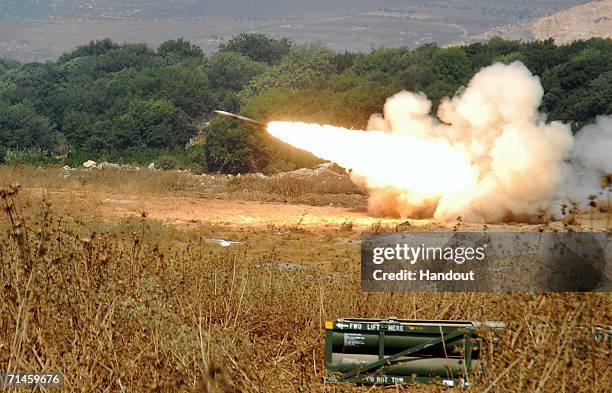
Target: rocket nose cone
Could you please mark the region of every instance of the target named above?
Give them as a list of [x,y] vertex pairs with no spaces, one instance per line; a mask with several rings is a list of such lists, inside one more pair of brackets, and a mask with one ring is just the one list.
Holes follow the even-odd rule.
[[261,127],[261,128],[265,127],[264,124],[253,119],[243,116],[228,112],[219,110],[214,110],[215,113],[221,116],[236,120],[257,127]]

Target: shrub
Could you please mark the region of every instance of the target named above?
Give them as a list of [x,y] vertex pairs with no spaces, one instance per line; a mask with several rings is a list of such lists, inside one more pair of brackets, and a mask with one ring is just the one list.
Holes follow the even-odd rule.
[[201,174],[207,172],[207,167],[205,151],[205,145],[193,145],[186,149],[185,160],[185,169],[188,169],[196,173]]
[[8,164],[15,163],[22,163],[34,166],[39,166],[59,164],[61,161],[51,155],[48,151],[37,148],[30,148],[28,149],[6,149],[0,162]]
[[177,167],[177,163],[176,159],[170,156],[162,156],[158,159],[157,166],[160,168],[164,170],[171,170],[176,168]]

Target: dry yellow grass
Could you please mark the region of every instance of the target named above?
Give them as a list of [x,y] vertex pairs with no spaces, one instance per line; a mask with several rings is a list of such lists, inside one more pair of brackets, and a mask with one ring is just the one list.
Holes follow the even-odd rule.
[[0,166],[0,178],[3,184],[18,182],[26,188],[36,188],[119,193],[133,195],[187,195],[205,198],[252,200],[270,202],[280,202],[301,203],[318,206],[333,204],[341,206],[366,208],[366,194],[354,186],[347,176],[341,176],[330,171],[317,172],[302,170],[291,173],[268,176],[253,174],[237,176],[218,174],[207,174],[199,175],[186,171],[151,171],[147,169],[132,170],[94,169],[87,170],[82,168],[66,171],[59,168],[36,168],[24,165],[10,166]]
[[[282,228],[238,227],[199,225],[188,228],[163,225],[148,217],[102,219],[63,215],[69,207],[60,209],[35,195],[21,196],[15,186],[3,188],[0,232],[0,370],[28,371],[62,371],[66,381],[65,391],[205,392],[346,391],[355,388],[349,385],[323,386],[323,321],[342,316],[439,319],[502,320],[509,325],[495,345],[487,349],[488,373],[477,383],[461,392],[604,392],[610,386],[610,342],[596,343],[589,332],[578,327],[611,323],[612,297],[607,293],[569,294],[390,293],[384,294],[362,293],[359,288],[359,246],[350,241],[359,236],[348,224],[331,229],[295,225]],[[134,184],[115,184],[112,176],[78,185],[64,185],[65,179],[15,173],[33,187],[91,189],[122,186],[126,192],[164,192],[169,186],[160,180],[134,180]],[[210,242],[209,238],[228,238],[245,243],[224,248]],[[273,267],[274,263],[300,263],[306,268],[287,272]],[[428,385],[424,387],[402,387],[397,390],[432,392],[450,390]],[[168,174],[165,182],[174,182],[182,176]]]

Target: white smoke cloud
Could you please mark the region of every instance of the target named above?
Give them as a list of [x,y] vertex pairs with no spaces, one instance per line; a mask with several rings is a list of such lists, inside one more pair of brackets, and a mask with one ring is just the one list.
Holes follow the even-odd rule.
[[[372,115],[367,129],[426,138],[444,138],[469,158],[477,173],[477,179],[468,188],[443,194],[438,198],[421,198],[410,191],[391,187],[370,187],[369,209],[372,213],[410,217],[432,215],[442,221],[454,220],[459,216],[468,221],[475,222],[530,221],[537,217],[539,209],[554,209],[559,199],[571,197],[580,201],[599,190],[599,178],[603,172],[612,172],[612,120],[608,117],[600,117],[595,125],[584,127],[573,139],[569,126],[558,122],[547,123],[545,115],[537,111],[544,93],[538,77],[533,75],[520,61],[507,65],[497,63],[483,69],[475,75],[466,88],[450,99],[444,99],[438,108],[437,119],[430,114],[431,103],[423,93],[401,92],[388,99],[384,108],[384,116]],[[354,175],[355,182],[367,185],[367,180]],[[423,168],[401,168],[405,171],[419,171]],[[573,157],[571,166],[564,161],[569,156]],[[402,160],[398,159],[397,165],[401,167]],[[408,147],[405,154],[411,154]]]
[[600,203],[607,203],[607,196],[601,185],[601,180],[604,175],[612,173],[612,116],[597,116],[595,123],[584,127],[575,134],[574,141],[574,146],[564,167],[564,180],[560,187],[559,196],[560,202],[566,203],[570,201],[580,202],[584,207],[589,201],[589,197],[594,195]]
[[599,117],[595,124],[586,127],[573,137],[569,126],[557,121],[547,122],[546,116],[538,111],[544,92],[539,79],[518,61],[508,65],[497,63],[483,69],[453,97],[442,100],[434,117],[431,112],[433,103],[422,93],[401,92],[387,99],[383,113],[370,116],[367,132],[325,125],[288,122],[271,122],[267,128],[269,133],[286,142],[352,170],[351,179],[369,191],[368,210],[375,215],[421,218],[433,217],[441,221],[455,221],[460,215],[464,221],[481,222],[535,221],[543,208],[551,215],[559,212],[558,204],[571,199],[588,203],[588,195],[600,193],[599,180],[602,174],[612,172],[612,120],[609,116]]

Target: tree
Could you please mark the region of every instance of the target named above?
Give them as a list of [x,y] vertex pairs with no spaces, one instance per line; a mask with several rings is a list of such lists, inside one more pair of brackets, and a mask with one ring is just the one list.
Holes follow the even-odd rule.
[[48,119],[36,113],[32,105],[27,102],[22,102],[13,105],[9,105],[5,103],[0,103],[0,147],[15,149],[24,149],[34,147],[39,147],[49,151],[54,148],[56,139],[56,134]]
[[158,47],[157,52],[158,54],[168,60],[169,63],[174,63],[188,58],[203,59],[204,55],[200,47],[187,41],[180,37],[178,40],[169,40],[164,42]]
[[592,122],[595,117],[601,114],[608,114],[612,113],[612,70],[602,74],[590,82],[585,88],[576,93],[576,107],[575,120],[578,124],[577,129],[588,123]]
[[269,65],[274,65],[279,63],[289,52],[291,48],[291,42],[285,38],[278,40],[270,38],[258,33],[254,34],[242,33],[232,39],[226,43],[222,43],[219,47],[219,51],[224,52],[235,52],[246,56],[256,61],[265,63]]
[[96,79],[110,73],[118,72],[125,69],[134,68],[139,70],[166,65],[168,62],[145,44],[134,44],[127,43],[117,46],[114,44],[104,50],[90,52],[88,49],[82,52],[76,51],[67,57],[66,60],[59,62],[62,71],[73,76],[83,74],[88,74]]
[[95,41],[90,41],[88,45],[79,46],[71,52],[65,53],[60,56],[58,60],[59,63],[63,63],[77,58],[89,56],[97,56],[105,54],[114,49],[119,48],[119,45],[113,42],[108,38],[103,39]]
[[352,65],[351,70],[358,74],[363,74],[375,71],[391,74],[399,72],[409,66],[413,61],[413,56],[408,48],[403,47],[401,48],[387,48],[375,50],[366,56],[356,58]]
[[605,82],[609,82],[610,66],[612,62],[612,54],[608,51],[604,51],[594,48],[585,48],[573,56],[569,61],[559,64],[551,69],[544,72],[542,80],[545,91],[543,102],[544,109],[549,113],[551,120],[559,120],[567,122],[574,122],[584,123],[593,118],[598,114],[611,113],[605,111],[607,106],[601,102],[611,90]]
[[213,104],[211,90],[206,68],[202,65],[186,59],[185,61],[150,72],[155,80],[153,97],[168,100],[187,114],[192,119],[199,118],[211,110]]
[[524,55],[524,63],[531,72],[537,75],[542,75],[547,70],[555,66],[561,62],[562,55],[552,38],[542,41],[537,41],[525,43],[521,46],[521,51]]
[[458,85],[457,87],[468,82],[470,78],[474,73],[472,69],[467,55],[465,49],[457,47],[450,47],[435,53],[432,59],[432,70],[440,81]]
[[436,80],[436,76],[429,66],[421,64],[415,64],[409,66],[398,73],[398,78],[399,82],[404,89],[415,92],[422,91]]
[[15,60],[0,58],[0,77],[5,74],[11,69],[18,67],[21,64]]
[[42,112],[46,112],[47,108],[49,95],[52,94],[53,90],[58,82],[62,81],[63,77],[53,64],[49,63],[44,64],[38,63],[27,63],[10,69],[3,78],[5,84],[0,96],[0,100],[12,103],[16,103],[27,99],[33,106],[38,108]]
[[65,136],[68,143],[75,148],[78,149],[83,146],[83,142],[87,140],[92,134],[92,127],[95,117],[87,112],[73,110],[65,113],[62,123],[62,128],[61,132]]
[[329,49],[313,46],[304,46],[293,50],[280,64],[270,68],[265,72],[255,77],[239,94],[239,99],[241,104],[245,104],[249,99],[265,91],[273,88],[286,87],[299,89],[310,88],[321,88],[325,87],[327,80],[337,71],[333,62],[334,54]]
[[352,89],[340,92],[329,89],[299,89],[278,88],[269,90],[251,100],[243,109],[244,113],[254,118],[264,120],[276,120],[299,121],[331,124],[349,128],[364,129],[371,114],[380,111],[387,97],[395,91],[380,86],[374,89]]
[[232,111],[239,111],[239,106],[237,95],[238,92],[255,77],[267,70],[268,66],[263,63],[257,62],[246,56],[235,52],[218,52],[209,59],[208,66],[208,78],[210,82],[213,93],[213,100],[216,106],[225,110]]
[[333,63],[338,71],[338,72],[342,72],[352,67],[356,61],[366,56],[365,54],[346,51],[342,53],[338,53],[334,56]]
[[228,173],[243,173],[251,171],[257,167],[255,156],[255,139],[252,128],[245,125],[237,125],[226,119],[215,118],[206,129],[206,165],[209,171]]
[[116,149],[123,150],[134,147],[143,148],[164,148],[171,149],[184,146],[191,136],[195,135],[195,128],[191,126],[186,115],[167,100],[150,99],[134,101],[126,112],[103,123],[109,129],[111,145]]
[[519,61],[523,63],[524,65],[525,61],[525,58],[523,54],[519,52],[513,52],[508,54],[500,56],[499,56],[493,59],[492,63],[499,62],[503,63],[507,65],[510,64],[515,61]]
[[246,84],[256,76],[262,73],[269,68],[265,65],[239,53],[233,52],[218,52],[209,59],[208,66],[208,77],[213,88],[218,89],[237,91],[241,90]]
[[21,64],[0,59],[0,150],[33,148],[39,151],[70,151],[69,160],[90,159],[135,160],[140,163],[155,161],[163,154],[174,157],[180,167],[196,167],[202,171],[208,163],[213,171],[237,172],[312,165],[315,161],[312,156],[277,141],[263,133],[231,123],[219,123],[216,118],[205,130],[206,144],[186,151],[185,144],[214,108],[228,110],[264,120],[302,120],[363,129],[370,114],[381,111],[386,98],[403,89],[425,92],[432,101],[434,113],[441,98],[454,95],[479,69],[494,62],[523,61],[534,74],[540,76],[545,91],[542,110],[549,113],[547,118],[571,123],[574,129],[593,120],[595,116],[612,112],[611,85],[612,39],[595,38],[557,47],[552,40],[528,43],[496,39],[463,47],[442,48],[429,43],[412,50],[405,48],[381,49],[366,53],[337,53],[319,46],[292,46],[288,40],[275,40],[259,34],[242,34],[227,42],[211,57],[205,58],[200,48],[182,39],[165,41],[155,51],[143,44],[117,44],[108,39],[91,42],[63,55],[55,62]]

